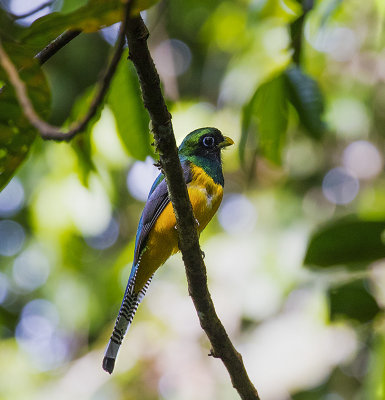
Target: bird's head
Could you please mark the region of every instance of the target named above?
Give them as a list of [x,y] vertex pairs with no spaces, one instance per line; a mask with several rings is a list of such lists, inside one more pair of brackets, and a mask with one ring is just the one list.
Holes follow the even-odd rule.
[[220,150],[235,143],[232,139],[223,135],[218,129],[210,127],[202,128],[193,131],[186,136],[179,148],[179,152],[180,156],[188,158],[194,157],[202,157],[208,159],[214,159],[220,161]]

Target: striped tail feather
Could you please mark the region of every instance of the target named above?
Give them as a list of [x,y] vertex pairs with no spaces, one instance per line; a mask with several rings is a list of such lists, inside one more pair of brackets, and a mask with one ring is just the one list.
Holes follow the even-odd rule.
[[124,296],[114,328],[105,352],[105,355],[103,361],[103,369],[110,374],[113,372],[117,355],[125,334],[131,324],[138,307],[144,297],[152,279],[152,275],[149,279],[139,293],[134,293],[134,289],[136,274],[135,270],[135,274],[129,279]]

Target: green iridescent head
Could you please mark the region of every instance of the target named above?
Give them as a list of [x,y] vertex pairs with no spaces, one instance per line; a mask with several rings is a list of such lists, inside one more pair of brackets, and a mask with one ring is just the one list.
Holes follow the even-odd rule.
[[235,142],[231,139],[222,135],[222,134],[218,129],[210,127],[202,128],[193,131],[186,136],[179,148],[179,154],[188,158],[192,156],[212,158],[216,158],[220,161],[220,152],[223,148],[231,145]]
[[179,154],[181,161],[186,160],[204,169],[214,180],[214,181],[223,185],[223,179],[220,154],[222,149],[233,144],[233,140],[223,135],[217,128],[207,127],[195,130],[186,136],[179,148]]

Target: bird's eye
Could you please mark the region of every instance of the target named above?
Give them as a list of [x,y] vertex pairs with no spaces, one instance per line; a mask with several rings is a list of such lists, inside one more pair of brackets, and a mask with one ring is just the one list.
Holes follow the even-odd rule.
[[209,147],[209,148],[214,146],[215,141],[213,137],[211,136],[207,136],[203,138],[203,144],[205,147]]

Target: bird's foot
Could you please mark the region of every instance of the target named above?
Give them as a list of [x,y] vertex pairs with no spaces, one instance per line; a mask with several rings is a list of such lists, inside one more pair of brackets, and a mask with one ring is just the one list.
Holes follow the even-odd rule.
[[158,160],[157,162],[153,164],[156,168],[157,167],[161,172],[162,170],[162,165],[161,160]]
[[219,358],[219,357],[214,351],[214,349],[210,349],[210,354],[209,352],[208,356],[211,356],[215,358]]
[[[195,218],[195,222],[197,229],[200,225],[199,221]],[[176,230],[177,230],[177,226],[175,223],[174,228]]]
[[202,259],[205,259],[205,253],[202,249],[201,252]]

